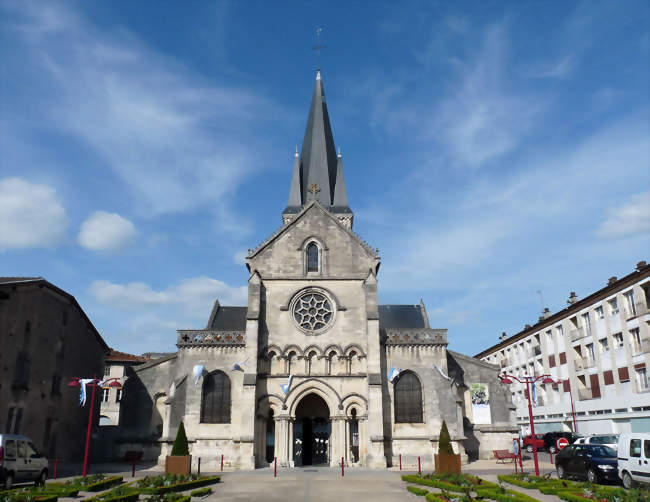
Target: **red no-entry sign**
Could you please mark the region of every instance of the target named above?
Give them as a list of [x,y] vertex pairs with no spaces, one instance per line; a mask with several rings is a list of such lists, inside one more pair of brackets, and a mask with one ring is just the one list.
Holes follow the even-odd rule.
[[557,449],[560,450],[569,445],[569,441],[565,438],[559,438],[557,441]]

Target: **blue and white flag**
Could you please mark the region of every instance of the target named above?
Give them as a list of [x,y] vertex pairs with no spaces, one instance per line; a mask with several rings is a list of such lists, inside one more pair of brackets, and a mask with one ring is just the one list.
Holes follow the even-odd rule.
[[442,377],[448,380],[453,380],[447,375],[446,375],[438,365],[434,364],[434,368],[439,372]]
[[80,398],[79,402],[80,406],[85,406],[86,400],[86,385],[93,382],[95,379],[91,378],[87,378],[85,379],[81,379],[79,380],[80,386]]
[[536,386],[533,382],[532,387],[532,400],[533,406],[538,406],[537,395],[536,390]]
[[232,367],[231,371],[244,371],[244,369],[243,367],[248,360],[249,358],[248,356],[244,361],[240,362],[235,362]]
[[203,375],[205,368],[203,365],[195,365],[193,368],[194,383],[196,387],[197,386],[199,381]]
[[395,378],[399,375],[402,370],[401,368],[397,368],[393,366],[392,366],[388,373],[388,381],[392,383]]
[[293,377],[293,375],[289,375],[288,382],[287,384],[283,385],[281,385],[281,388],[285,395],[289,393],[289,392]]

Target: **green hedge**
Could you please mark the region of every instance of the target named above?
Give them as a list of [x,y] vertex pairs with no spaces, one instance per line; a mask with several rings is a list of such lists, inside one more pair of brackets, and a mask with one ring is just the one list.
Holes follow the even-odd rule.
[[197,488],[220,482],[220,476],[214,476],[212,477],[200,478],[200,479],[178,483],[172,485],[153,488],[142,488],[142,493],[161,494],[188,490],[193,488]]
[[401,480],[408,482],[431,487],[438,488],[444,490],[462,493],[465,491],[465,488],[460,486],[445,482],[431,479],[421,478],[415,475],[403,475]]
[[523,493],[508,489],[505,490],[501,489],[479,489],[477,491],[477,496],[486,499],[493,500],[499,502],[539,502],[539,500]]
[[0,493],[0,502],[56,502],[58,497],[53,494],[34,494],[29,491],[14,490],[11,490]]
[[202,488],[195,490],[190,493],[191,497],[202,497],[208,495],[212,493],[212,489],[209,487],[205,487],[207,488]]
[[122,485],[109,491],[84,500],[83,502],[129,502],[138,500],[141,491],[138,489],[130,485]]
[[190,496],[180,494],[176,493],[168,493],[163,495],[155,495],[148,498],[146,502],[190,502],[191,498]]
[[407,490],[412,493],[419,496],[423,496],[430,492],[427,492],[429,491],[422,488],[421,488],[413,486],[407,486]]
[[123,483],[123,476],[113,476],[97,482],[93,483],[83,486],[83,491],[96,492],[104,491],[109,488]]

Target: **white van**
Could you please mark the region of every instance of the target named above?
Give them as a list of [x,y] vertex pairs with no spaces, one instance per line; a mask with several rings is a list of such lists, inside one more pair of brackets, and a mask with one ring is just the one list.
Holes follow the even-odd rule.
[[0,486],[4,485],[4,489],[10,489],[15,482],[34,481],[38,484],[44,484],[47,478],[48,472],[48,461],[37,450],[30,439],[26,436],[9,434],[0,434]]
[[650,483],[650,434],[646,433],[623,433],[619,435],[618,446],[618,473],[623,482],[624,487],[629,489],[636,483]]

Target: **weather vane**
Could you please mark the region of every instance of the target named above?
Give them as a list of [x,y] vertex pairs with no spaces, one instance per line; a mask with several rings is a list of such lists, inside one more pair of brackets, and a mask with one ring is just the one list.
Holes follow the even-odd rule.
[[320,27],[316,29],[317,39],[317,45],[312,48],[312,49],[317,51],[318,63],[318,70],[322,69],[321,68],[320,61],[321,52],[321,49],[325,48],[328,46],[321,45],[320,38],[320,34],[323,30]]

